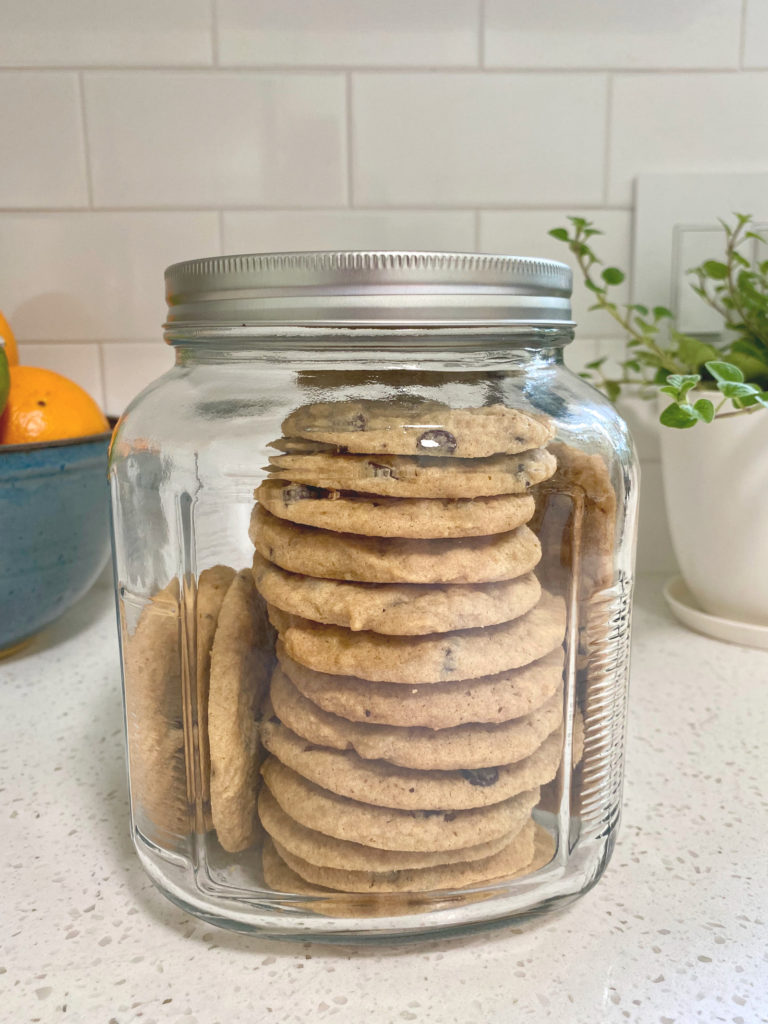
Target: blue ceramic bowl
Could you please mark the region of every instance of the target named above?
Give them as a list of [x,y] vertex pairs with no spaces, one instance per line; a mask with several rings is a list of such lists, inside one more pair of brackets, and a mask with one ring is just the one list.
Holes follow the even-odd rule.
[[21,643],[61,615],[90,588],[103,569],[110,553],[107,457],[110,433],[61,441],[0,447],[0,653]]

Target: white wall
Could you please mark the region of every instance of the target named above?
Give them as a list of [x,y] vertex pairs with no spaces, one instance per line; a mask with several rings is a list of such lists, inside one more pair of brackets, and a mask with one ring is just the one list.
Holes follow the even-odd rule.
[[[592,217],[609,237],[600,245],[607,261],[628,267],[631,247],[633,177],[640,172],[762,170],[768,162],[768,136],[750,113],[768,97],[768,2],[762,0],[546,0],[322,0],[0,0],[0,305],[18,333],[24,361],[60,369],[79,380],[114,414],[170,361],[158,331],[164,315],[162,270],[174,260],[236,251],[323,247],[385,247],[501,251],[563,258],[565,250],[545,233],[571,213]],[[645,567],[667,567],[670,557],[659,501],[657,452],[644,443],[646,491],[641,554]],[[576,366],[619,343],[610,321],[588,312],[581,293],[574,304],[582,328],[570,360]]]

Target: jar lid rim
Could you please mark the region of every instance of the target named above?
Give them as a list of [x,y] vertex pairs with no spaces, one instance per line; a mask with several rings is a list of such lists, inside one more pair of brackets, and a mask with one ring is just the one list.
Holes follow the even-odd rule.
[[165,272],[168,324],[241,323],[318,323],[413,325],[435,323],[491,325],[528,323],[571,324],[572,271],[566,264],[552,260],[496,254],[393,250],[318,250],[231,255],[189,260],[169,266]]

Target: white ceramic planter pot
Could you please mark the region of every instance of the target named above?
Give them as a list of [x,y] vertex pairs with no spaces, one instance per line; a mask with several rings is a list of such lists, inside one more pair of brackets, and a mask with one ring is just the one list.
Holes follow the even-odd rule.
[[700,607],[711,615],[768,626],[768,409],[754,411],[719,415],[711,425],[700,424],[687,430],[660,428],[662,465],[666,507],[674,549],[683,578]]

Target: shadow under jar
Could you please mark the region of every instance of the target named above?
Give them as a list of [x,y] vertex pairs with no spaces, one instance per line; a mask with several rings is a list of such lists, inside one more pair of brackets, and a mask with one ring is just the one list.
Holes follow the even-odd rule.
[[513,257],[410,252],[314,252],[199,259],[168,268],[166,338],[176,349],[176,365],[132,402],[117,428],[111,451],[111,481],[134,843],[147,873],[170,900],[212,923],[245,931],[341,941],[456,933],[502,924],[564,905],[595,884],[610,858],[620,815],[637,493],[637,468],[626,426],[606,399],[566,369],[561,352],[572,338],[570,270],[561,263]]

